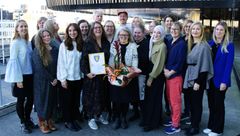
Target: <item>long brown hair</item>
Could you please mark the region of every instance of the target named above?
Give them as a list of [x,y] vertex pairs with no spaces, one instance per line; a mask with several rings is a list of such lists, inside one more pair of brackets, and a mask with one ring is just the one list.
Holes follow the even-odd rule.
[[51,38],[53,37],[51,33],[51,32],[46,29],[40,29],[36,36],[35,35],[35,40],[36,48],[38,51],[43,64],[45,67],[49,65],[51,63],[52,59],[51,54],[50,56],[50,52],[47,48],[46,45],[43,41],[43,34],[44,32],[48,32]]
[[[22,24],[22,22],[26,24],[28,28],[27,22],[24,20],[18,20],[16,23],[14,35],[13,39],[16,39],[20,37],[20,36],[17,30],[20,24],[21,22]],[[27,30],[27,33],[24,38],[27,42],[29,39],[29,34]]]
[[72,43],[73,41],[71,37],[70,38],[69,33],[68,31],[71,26],[73,26],[75,30],[76,30],[78,34],[76,38],[77,49],[80,53],[82,51],[83,45],[83,41],[81,31],[79,27],[76,23],[71,23],[67,26],[65,36],[65,42],[64,40],[65,45],[67,48],[67,50],[73,50],[74,48]]

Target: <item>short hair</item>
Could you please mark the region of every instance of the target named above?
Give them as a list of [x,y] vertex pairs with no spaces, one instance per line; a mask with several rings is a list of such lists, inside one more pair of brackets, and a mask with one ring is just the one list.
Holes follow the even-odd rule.
[[[117,34],[117,38],[119,36],[119,34],[121,31],[124,31],[127,32],[129,36],[129,42],[134,42],[131,31],[126,26],[120,27],[119,30]],[[118,38],[117,39],[118,39]]]

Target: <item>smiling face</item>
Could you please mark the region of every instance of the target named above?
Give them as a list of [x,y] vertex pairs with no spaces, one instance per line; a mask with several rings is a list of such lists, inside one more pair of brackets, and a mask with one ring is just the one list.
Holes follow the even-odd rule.
[[191,31],[191,34],[193,38],[201,38],[201,37],[203,30],[202,30],[200,25],[196,24],[194,25],[193,25],[190,31]]
[[42,39],[44,44],[48,45],[50,43],[51,39],[51,37],[48,31],[44,31],[42,34]]
[[180,34],[181,31],[179,26],[177,25],[172,25],[170,31],[173,38],[177,38],[180,37],[180,36],[181,32]]
[[222,25],[218,25],[215,27],[214,34],[217,39],[221,39],[222,40],[223,39],[225,34],[225,30],[223,26]]
[[107,22],[104,26],[104,28],[106,35],[113,35],[115,30],[114,29],[114,24],[111,22]]
[[100,22],[102,22],[103,18],[103,15],[101,14],[98,14],[94,15],[94,20]]
[[171,17],[167,17],[164,23],[167,28],[170,29],[173,23],[173,19]]
[[125,44],[129,43],[129,40],[130,36],[128,32],[127,31],[121,30],[118,35],[118,38],[120,42],[120,44]]
[[136,42],[141,42],[144,38],[145,34],[144,33],[139,27],[136,27],[134,28],[133,37]]
[[96,22],[93,28],[93,32],[96,38],[101,38],[103,30],[102,29],[101,25],[97,23]]
[[119,20],[120,24],[126,24],[128,19],[128,15],[125,13],[120,13],[119,16]]
[[161,39],[161,33],[158,29],[154,28],[153,32],[152,37],[154,41],[157,41]]
[[17,25],[16,31],[19,35],[20,37],[24,38],[28,33],[28,24],[27,26],[26,22],[22,21],[20,23],[19,21],[18,27]]
[[87,22],[84,22],[79,25],[82,35],[87,35],[89,30],[89,27]]
[[68,29],[68,33],[70,38],[74,40],[75,40],[78,35],[78,33],[76,29],[75,30],[74,26],[70,26]]

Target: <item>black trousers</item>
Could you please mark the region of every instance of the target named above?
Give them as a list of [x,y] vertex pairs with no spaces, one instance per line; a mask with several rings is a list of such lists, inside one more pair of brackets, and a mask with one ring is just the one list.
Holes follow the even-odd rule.
[[184,99],[184,114],[191,116],[190,115],[190,91],[187,89],[183,89]]
[[217,88],[215,87],[213,83],[211,83],[210,86],[210,91],[209,89],[207,93],[208,95],[208,102],[209,110],[210,116],[209,114],[208,128],[212,130],[213,132],[218,133],[223,133],[225,118],[225,105],[224,103],[226,91],[221,91]]
[[65,122],[69,122],[80,119],[80,113],[79,109],[80,103],[80,93],[82,89],[82,80],[70,81],[67,80],[68,89],[63,89],[61,93],[62,93],[62,98],[61,96],[62,102],[63,118]]
[[204,91],[203,87],[202,89],[200,84],[200,89],[196,91],[194,90],[192,89],[194,88],[189,88],[190,96],[190,104],[191,120],[191,124],[192,128],[194,128],[199,129],[199,125],[201,121],[202,111],[202,103]]
[[26,97],[17,97],[17,99],[16,110],[22,124],[23,123],[26,121],[29,121],[31,119],[30,115],[32,110],[33,104],[33,96],[30,96]]
[[121,117],[126,119],[127,111],[128,113],[129,103],[122,103],[114,102],[115,115],[118,119],[119,118]]
[[23,75],[23,88],[18,88],[16,83],[15,85],[14,83],[13,92],[13,96],[17,97],[16,110],[19,118],[22,124],[23,123],[31,119],[31,117],[30,117],[33,105],[33,79],[32,75]]

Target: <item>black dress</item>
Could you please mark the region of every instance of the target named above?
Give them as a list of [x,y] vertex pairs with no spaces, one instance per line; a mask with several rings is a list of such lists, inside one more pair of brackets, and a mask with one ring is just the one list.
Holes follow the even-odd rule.
[[102,41],[102,48],[98,47],[94,41],[92,40],[87,40],[84,46],[82,54],[81,65],[81,70],[84,74],[85,75],[84,79],[83,90],[83,103],[84,109],[90,117],[101,114],[106,103],[105,99],[106,97],[108,83],[107,85],[107,78],[104,78],[104,75],[98,75],[95,77],[91,79],[89,79],[86,75],[91,72],[90,71],[88,56],[88,54],[102,52],[104,52],[105,58],[105,63],[109,64],[108,63],[110,55],[110,43],[106,40],[107,41]]

